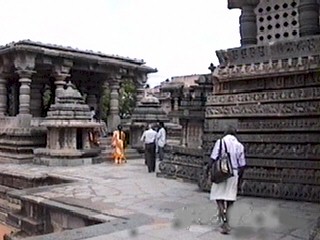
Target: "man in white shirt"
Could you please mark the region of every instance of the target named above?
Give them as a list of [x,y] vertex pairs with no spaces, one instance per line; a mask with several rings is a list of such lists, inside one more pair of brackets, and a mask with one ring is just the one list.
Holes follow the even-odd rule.
[[223,138],[217,140],[212,151],[209,163],[210,168],[218,158],[227,152],[229,155],[231,163],[233,170],[234,176],[218,184],[212,183],[210,195],[210,200],[215,200],[217,204],[222,222],[221,228],[221,232],[225,234],[229,233],[230,227],[228,221],[228,216],[230,208],[236,200],[237,196],[238,187],[238,183],[242,176],[246,163],[245,157],[244,148],[243,144],[237,139],[236,134],[236,129],[231,126],[227,126],[227,128],[224,134]]
[[162,161],[164,157],[164,147],[166,143],[166,131],[164,127],[164,123],[163,122],[159,122],[159,129],[157,135],[157,146],[159,157],[159,161]]
[[156,149],[156,138],[157,132],[154,130],[153,130],[151,125],[149,125],[147,130],[144,131],[142,137],[141,136],[141,141],[144,142],[145,146],[145,160],[148,167],[148,172],[154,172],[155,170]]

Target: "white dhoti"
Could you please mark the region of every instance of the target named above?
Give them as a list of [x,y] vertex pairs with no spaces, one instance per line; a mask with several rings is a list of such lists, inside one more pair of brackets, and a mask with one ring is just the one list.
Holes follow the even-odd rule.
[[212,185],[210,195],[210,200],[219,200],[236,201],[238,188],[238,171],[236,170],[234,170],[234,176],[229,178],[225,181],[217,184],[216,183],[212,183]]

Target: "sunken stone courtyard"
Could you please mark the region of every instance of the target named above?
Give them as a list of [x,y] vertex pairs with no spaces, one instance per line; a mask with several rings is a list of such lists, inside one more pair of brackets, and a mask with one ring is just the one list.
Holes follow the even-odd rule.
[[[9,196],[12,204],[19,202],[23,203],[24,208],[15,214],[10,214],[7,220],[12,223],[21,224],[20,228],[29,233],[38,234],[48,232],[49,234],[24,238],[28,240],[58,240],[67,239],[74,240],[83,239],[96,240],[149,239],[153,240],[178,239],[280,239],[310,239],[309,236],[316,223],[320,208],[319,204],[246,197],[240,197],[234,208],[235,213],[231,222],[235,227],[231,235],[223,236],[217,230],[217,212],[214,204],[209,202],[207,193],[201,192],[195,184],[162,178],[156,178],[154,174],[147,174],[143,160],[131,160],[128,164],[121,166],[106,163],[74,167],[53,167],[37,166],[28,164],[19,166],[8,164],[0,166],[1,172],[18,178],[23,177],[25,182],[29,180],[35,182],[39,179],[53,178],[47,186],[41,186],[34,188],[25,185],[25,189],[10,191]],[[12,240],[20,239],[20,237],[11,237]]]
[[[189,239],[310,240],[320,240],[320,51],[320,2],[315,0],[229,0],[225,3],[228,8],[242,10],[239,21],[240,46],[216,51],[218,66],[208,63],[210,73],[171,77],[152,89],[148,85],[148,76],[159,71],[155,68],[147,66],[144,60],[25,40],[10,43],[0,48],[0,228],[5,240],[113,240],[136,239],[142,240]],[[223,134],[226,126],[237,128],[237,138],[244,144],[247,166],[238,188],[238,199],[231,210],[230,223],[232,229],[229,235],[221,235],[219,231],[218,211],[215,203],[209,201],[210,182],[206,169],[213,145]],[[145,146],[139,139],[148,124],[156,124],[163,121],[167,134],[163,162],[156,161],[156,172],[148,173],[143,155]],[[125,163],[117,165],[113,163],[112,135],[120,123],[126,136]],[[131,113],[122,114],[123,103],[128,97],[125,86],[133,90]]]

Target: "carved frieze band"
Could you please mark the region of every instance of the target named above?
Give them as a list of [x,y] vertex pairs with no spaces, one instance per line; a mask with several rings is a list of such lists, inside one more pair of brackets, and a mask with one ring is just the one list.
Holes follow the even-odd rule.
[[316,202],[320,202],[320,186],[316,186],[300,184],[292,183],[284,183],[264,182],[258,181],[244,180],[241,189],[241,193],[244,195],[269,197],[286,199],[290,200],[311,201]]
[[253,104],[234,106],[210,106],[206,108],[206,112],[205,114],[206,118],[231,117],[245,117],[250,116],[265,117],[270,116],[268,117],[279,116],[301,116],[320,115],[320,101],[311,101],[309,102],[301,102],[285,103],[263,104]]
[[251,46],[217,51],[217,56],[221,65],[251,64],[252,62],[257,63],[269,61],[269,59],[281,59],[290,58],[298,56],[306,57],[309,56],[313,56],[313,59],[319,53],[320,49],[320,36],[310,36],[306,38],[300,38],[296,40],[281,42],[278,41],[271,45],[257,46]]
[[[273,134],[266,134],[258,133],[260,134],[255,133],[251,134],[243,134],[241,133],[237,134],[238,139],[242,142],[271,143],[319,143],[320,141],[320,130],[319,128],[319,133],[308,133],[310,134],[303,133],[291,134],[287,133]],[[215,142],[215,141],[221,137],[221,134],[212,134],[208,133],[208,134],[203,135],[203,141]]]
[[297,169],[278,169],[270,170],[272,171],[262,168],[247,168],[244,177],[245,179],[260,180],[264,180],[268,179],[268,181],[280,182],[287,183],[295,183],[306,184],[319,185],[320,187],[320,171],[311,170]]
[[259,102],[262,103],[274,102],[291,101],[309,100],[316,99],[320,99],[320,87],[316,87],[312,88],[308,88],[290,89],[271,91],[260,92],[250,93],[237,94],[215,95],[208,96],[207,106],[209,106],[241,104],[250,104]]
[[272,131],[281,129],[281,131],[289,130],[292,131],[294,130],[305,131],[305,130],[310,131],[320,130],[320,123],[319,118],[293,118],[289,119],[274,119],[262,120],[252,119],[238,122],[238,126],[239,130],[249,130],[268,131],[268,130]]
[[262,78],[258,78],[246,79],[244,82],[242,78],[237,80],[233,78],[229,78],[229,81],[223,81],[219,80],[219,83],[216,83],[216,93],[222,94],[239,93],[247,93],[250,91],[254,91],[256,92],[260,90],[267,91],[265,90],[279,89],[283,90],[285,89],[301,87],[302,88],[309,87],[320,86],[320,74],[316,73],[310,73],[306,74],[305,73],[301,74],[295,74],[284,76],[280,76],[278,75],[273,77],[269,75],[265,76]]
[[288,159],[286,158],[309,159],[319,159],[320,153],[320,144],[285,144],[265,143],[244,143],[246,151],[246,155],[249,157],[259,157],[264,158],[267,156],[275,158],[283,158]]
[[[296,159],[309,160],[313,159],[315,160],[319,159],[320,153],[320,144],[287,144],[265,143],[244,143],[247,158],[248,157],[261,158],[265,158],[266,156],[274,158],[285,159],[291,158],[292,159]],[[205,153],[210,154],[214,145],[214,142],[205,142],[201,145]]]
[[[279,131],[280,128],[282,132],[283,131],[320,131],[320,123],[319,118],[313,118],[306,118],[274,119],[265,119],[261,120],[257,119],[250,119],[242,120],[242,119],[235,121],[233,125],[236,127],[238,132],[258,132]],[[227,122],[228,119],[206,119],[204,123],[204,132],[209,132],[212,134],[215,132],[219,132],[223,131],[224,124],[230,124],[230,121]]]
[[320,161],[314,160],[309,161],[307,160],[298,159],[294,160],[282,159],[274,159],[258,158],[246,157],[246,161],[248,166],[253,167],[265,167],[269,169],[272,168],[284,168],[303,169],[320,170]]
[[218,67],[215,71],[214,75],[221,80],[229,80],[230,77],[237,78],[242,78],[246,77],[251,78],[255,75],[267,75],[265,74],[274,75],[293,73],[297,73],[302,72],[309,70],[313,70],[314,71],[318,69],[320,64],[320,57],[318,54],[317,56],[301,57],[285,59],[281,59],[272,61],[257,63],[246,64],[240,65],[234,65],[227,67]]

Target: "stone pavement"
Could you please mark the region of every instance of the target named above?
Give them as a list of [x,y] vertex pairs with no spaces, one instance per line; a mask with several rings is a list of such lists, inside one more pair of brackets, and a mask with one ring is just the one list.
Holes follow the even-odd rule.
[[[52,167],[29,165],[12,165],[8,164],[0,165],[0,171],[15,174],[33,176],[45,176],[49,175],[76,179],[74,183],[53,186],[29,193],[27,197],[35,198],[40,202],[48,201],[62,204],[87,211],[94,211],[96,216],[103,220],[118,218],[118,223],[112,226],[105,224],[100,224],[77,230],[77,232],[66,231],[47,239],[61,239],[116,240],[130,239],[149,240],[180,239],[186,240],[197,239],[203,240],[216,239],[253,239],[288,240],[307,239],[316,222],[316,218],[320,216],[320,204],[256,198],[240,197],[232,209],[231,225],[233,229],[230,235],[221,235],[218,230],[216,203],[209,202],[209,194],[200,192],[196,184],[182,182],[178,180],[172,180],[156,177],[154,173],[148,173],[143,160],[133,160],[124,165],[114,165],[110,163],[75,167]],[[44,238],[33,237],[29,239],[35,240]],[[120,219],[128,219],[121,224]]]

